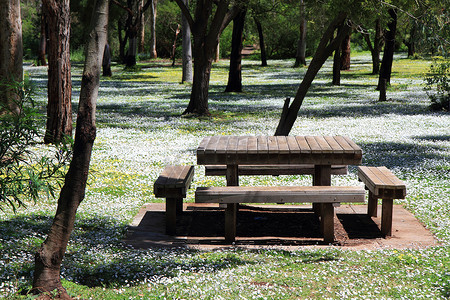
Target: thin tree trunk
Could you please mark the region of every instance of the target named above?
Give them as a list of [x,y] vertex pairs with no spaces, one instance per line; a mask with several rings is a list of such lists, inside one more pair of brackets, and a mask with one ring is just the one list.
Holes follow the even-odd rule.
[[144,4],[144,0],[140,0],[140,6],[139,11],[141,11],[140,21],[139,28],[139,47],[138,52],[140,53],[144,53],[145,37],[145,16],[143,10]]
[[301,65],[306,66],[306,42],[307,24],[305,14],[305,7],[304,0],[300,0],[300,37],[298,42],[296,56],[296,60],[293,67],[296,68],[300,66]]
[[177,27],[175,31],[175,36],[172,48],[172,66],[175,66],[176,56],[176,43],[178,36],[180,32],[180,26],[181,25],[177,24]]
[[23,82],[23,57],[22,34],[22,28],[20,6],[20,0],[0,0],[0,84],[0,103],[8,106],[13,111],[19,111],[14,101],[18,100],[18,96],[10,86],[11,84]]
[[261,66],[267,66],[267,58],[265,46],[263,31],[262,26],[259,20],[255,17],[254,18],[255,24],[256,24],[259,37],[260,48],[261,54]]
[[[326,60],[332,53],[335,50],[340,46],[345,36],[349,32],[350,28],[345,22],[347,14],[342,12],[332,21],[323,35],[313,58],[297,91],[295,98],[290,106],[284,105],[286,107],[282,113],[283,118],[281,118],[276,130],[275,135],[288,135],[292,128],[297,117],[300,108],[308,90],[313,80]],[[343,28],[335,38],[333,38],[334,32],[339,27]]]
[[242,9],[239,13],[233,20],[232,45],[229,70],[228,83],[225,92],[242,92],[242,75],[241,71],[242,67],[241,61],[242,61],[243,36],[244,25],[246,14],[246,9]]
[[333,78],[332,81],[332,85],[340,86],[338,85],[340,85],[341,61],[341,56],[340,49],[339,47],[334,51],[333,64],[332,74]]
[[93,144],[96,136],[95,114],[102,60],[102,55],[106,42],[109,0],[98,0],[96,4],[92,21],[90,40],[87,46],[85,67],[83,73],[81,87],[73,156],[58,202],[58,206],[53,223],[46,239],[35,254],[35,267],[33,285],[34,293],[48,292],[57,290],[63,298],[69,298],[61,283],[60,276],[61,263],[64,256],[69,239],[74,226],[76,212],[78,207],[84,198]]
[[156,44],[156,27],[157,7],[157,0],[152,0],[152,4],[150,5],[151,11],[151,30],[150,49],[150,56],[152,59],[156,59],[157,57]]
[[351,42],[350,44],[351,38],[351,34],[349,33],[344,39],[341,46],[340,68],[342,70],[350,70],[351,60]]
[[217,44],[216,49],[215,47],[214,62],[219,62],[220,58],[220,40]]
[[372,59],[372,74],[377,74],[379,73],[380,63],[380,50],[382,46],[383,42],[382,37],[382,31],[380,21],[378,18],[375,23],[375,34],[373,46],[369,35],[370,34],[363,34],[363,36],[369,49],[371,53]]
[[388,29],[385,35],[385,47],[382,60],[379,79],[377,90],[380,90],[383,80],[386,80],[386,85],[390,84],[390,80],[392,68],[393,58],[395,47],[395,40],[397,21],[397,12],[393,9],[389,9],[389,13],[391,20],[388,25]]
[[45,15],[43,11],[43,9],[41,6],[40,26],[40,39],[38,55],[38,64],[42,66],[46,66],[47,65],[46,56],[46,45],[47,39],[46,28],[46,24]]
[[48,33],[49,37],[48,52],[48,93],[47,122],[46,131],[44,139],[44,143],[59,143],[65,135],[72,136],[72,114],[71,93],[72,89],[69,38],[70,36],[70,9],[69,0],[43,0],[43,4],[48,24]]
[[[183,13],[182,18],[182,74],[182,83],[186,82],[190,83],[193,81],[192,58],[191,33],[189,23]],[[182,0],[187,7],[189,4],[189,0]]]

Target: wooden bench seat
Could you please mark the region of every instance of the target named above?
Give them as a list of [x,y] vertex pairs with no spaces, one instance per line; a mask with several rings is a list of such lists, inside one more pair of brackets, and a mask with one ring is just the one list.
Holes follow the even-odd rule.
[[391,236],[392,232],[393,199],[404,199],[406,195],[406,185],[394,175],[390,170],[383,166],[381,167],[376,167],[358,166],[358,177],[360,181],[364,182],[365,186],[369,191],[368,202],[368,215],[375,217],[377,216],[377,209],[378,199],[382,199],[382,207],[381,230],[382,234],[386,236]]
[[324,241],[330,243],[334,241],[334,204],[342,202],[364,202],[365,191],[363,187],[335,186],[282,186],[266,187],[227,186],[225,187],[198,187],[195,193],[195,201],[198,203],[218,203],[227,204],[225,215],[225,240],[228,242],[234,242],[236,234],[236,217],[237,205],[240,203],[316,203],[320,204],[321,227],[324,235]]
[[[314,165],[304,164],[297,165],[293,164],[287,165],[238,165],[238,175],[271,175],[275,176],[282,175],[314,175],[315,170]],[[205,165],[205,175],[210,176],[226,176],[226,165]],[[348,169],[346,165],[331,165],[331,175],[345,175],[348,173]]]
[[181,213],[182,211],[183,200],[186,196],[187,191],[190,187],[194,174],[194,166],[176,166],[170,165],[165,167],[161,174],[154,183],[154,193],[156,198],[166,198],[166,234],[175,235],[176,231],[176,217],[177,211]]

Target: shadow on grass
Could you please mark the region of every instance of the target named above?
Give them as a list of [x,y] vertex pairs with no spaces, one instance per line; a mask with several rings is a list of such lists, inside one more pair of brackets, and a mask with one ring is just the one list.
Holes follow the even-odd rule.
[[[446,158],[449,159],[450,157],[443,155],[442,152],[445,151],[445,146],[435,145],[423,145],[411,142],[412,143],[380,142],[374,143],[358,143],[364,151],[363,160],[363,165],[385,166],[390,169],[399,167],[413,170],[417,168],[422,168],[423,164],[429,161],[439,161]],[[440,136],[440,138],[448,140],[450,136]],[[427,139],[430,137],[426,136],[424,137],[415,137],[418,139]],[[434,169],[434,175],[438,174],[440,170]],[[434,135],[432,138],[436,138]],[[443,172],[446,170],[441,170]]]
[[[122,286],[142,282],[143,280],[156,281],[162,278],[177,276],[180,271],[194,272],[207,271],[213,272],[218,270],[235,267],[249,262],[234,253],[214,253],[210,256],[203,256],[199,251],[188,249],[149,249],[145,251],[132,249],[120,242],[127,227],[111,218],[98,217],[86,219],[77,219],[62,266],[61,274],[63,278],[89,287],[104,286]],[[0,249],[0,263],[4,268],[0,273],[0,282],[7,282],[12,274],[19,277],[24,277],[27,281],[22,283],[22,289],[26,292],[31,284],[34,267],[33,256],[44,240],[50,228],[53,218],[49,216],[18,216],[0,222],[0,234],[2,242]],[[21,257],[12,261],[11,257]]]

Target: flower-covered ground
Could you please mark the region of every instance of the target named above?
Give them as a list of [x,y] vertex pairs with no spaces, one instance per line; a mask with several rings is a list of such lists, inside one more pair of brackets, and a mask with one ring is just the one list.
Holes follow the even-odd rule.
[[[214,64],[210,89],[211,118],[203,119],[180,117],[188,102],[191,86],[181,84],[181,69],[164,62],[141,63],[141,71],[134,73],[123,71],[120,66],[114,66],[112,78],[102,78],[98,102],[97,119],[98,131],[92,158],[90,180],[85,199],[79,208],[76,224],[63,265],[64,285],[73,297],[83,299],[254,299],[345,298],[445,299],[450,296],[450,119],[449,113],[430,112],[427,108],[430,103],[423,89],[423,74],[428,70],[429,62],[396,57],[387,102],[378,103],[377,78],[371,74],[370,55],[352,56],[352,71],[343,72],[341,86],[331,86],[331,66],[328,62],[316,78],[305,100],[291,134],[306,135],[348,135],[364,150],[363,165],[385,165],[407,184],[408,196],[401,203],[435,234],[443,246],[417,250],[348,251],[333,247],[322,249],[304,249],[292,252],[270,249],[251,250],[233,249],[208,251],[148,249],[138,250],[124,246],[121,241],[128,225],[143,204],[162,201],[152,195],[152,184],[166,164],[196,164],[195,149],[205,135],[269,135],[274,133],[285,97],[294,97],[305,70],[291,68],[293,61],[269,61],[269,67],[261,68],[258,61],[243,61],[243,94],[224,94],[227,77],[227,60]],[[4,205],[0,215],[0,298],[32,298],[26,294],[31,287],[35,249],[44,241],[56,208],[56,200],[43,198],[39,203],[18,209],[16,213]],[[242,185],[311,184],[308,176],[289,176],[278,178],[260,176],[242,178]],[[37,88],[35,98],[44,110],[46,98],[46,68],[28,67],[27,71]],[[225,179],[217,177],[205,177],[202,168],[197,166],[193,185],[186,201],[193,201],[193,191],[196,186],[225,185]],[[333,176],[333,185],[357,185],[354,166],[350,167],[348,176]],[[79,95],[81,66],[73,65],[73,98],[75,110]]]

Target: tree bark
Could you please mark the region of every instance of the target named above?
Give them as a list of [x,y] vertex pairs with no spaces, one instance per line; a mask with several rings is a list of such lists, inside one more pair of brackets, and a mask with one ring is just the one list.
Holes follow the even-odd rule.
[[392,20],[388,24],[388,29],[385,35],[385,47],[382,60],[379,79],[377,90],[380,90],[383,80],[386,80],[386,84],[390,84],[390,80],[392,68],[393,58],[395,47],[395,41],[397,21],[397,13],[395,9],[389,9],[389,14]]
[[71,93],[72,89],[69,39],[70,35],[70,7],[69,0],[42,0],[48,26],[49,43],[48,48],[48,98],[46,131],[44,139],[44,143],[58,143],[62,140],[64,136],[72,136],[72,114]]
[[157,57],[156,44],[156,27],[157,7],[157,0],[151,0],[152,4],[150,5],[151,11],[151,30],[150,49],[150,56],[152,59],[156,59]]
[[57,290],[63,298],[68,298],[67,293],[61,284],[60,275],[61,262],[64,256],[69,239],[74,226],[76,212],[78,207],[84,198],[93,144],[96,137],[95,114],[102,60],[102,55],[106,42],[109,0],[98,0],[96,4],[93,17],[91,23],[90,40],[87,46],[87,52],[81,87],[73,156],[58,202],[57,210],[51,227],[47,237],[35,255],[35,268],[33,284],[33,292],[39,293]]
[[[193,81],[192,60],[191,32],[190,28],[189,23],[186,17],[182,13],[182,83],[186,82],[190,83]],[[188,7],[189,5],[189,0],[183,0],[184,4]]]
[[306,66],[306,42],[307,24],[305,14],[305,7],[304,0],[300,0],[300,37],[298,41],[296,56],[296,60],[293,67],[295,68],[300,67],[300,65]]
[[19,83],[23,81],[23,56],[22,33],[21,13],[19,0],[0,0],[0,84],[0,103],[1,103],[7,106],[13,111],[17,111],[18,109],[14,101],[18,100],[18,96],[10,86],[15,83]]
[[46,24],[45,15],[42,7],[41,6],[40,26],[40,39],[38,55],[38,64],[42,66],[46,66],[47,65],[46,56],[46,45],[47,39],[46,28]]
[[232,48],[231,52],[229,72],[228,83],[225,92],[242,92],[242,75],[241,71],[242,67],[242,59],[243,37],[243,33],[246,14],[246,9],[242,9],[238,14],[233,20],[232,44]]
[[255,25],[256,23],[259,39],[260,48],[261,54],[261,66],[267,66],[267,57],[264,39],[263,31],[261,23],[258,18],[254,17]]
[[341,46],[340,68],[342,70],[350,70],[351,60],[351,42],[350,44],[351,38],[351,34],[349,33],[344,39]]
[[[295,97],[290,106],[285,108],[282,114],[285,118],[281,118],[276,130],[275,135],[288,135],[292,128],[297,117],[300,108],[311,84],[318,72],[326,60],[332,53],[335,50],[341,45],[342,41],[349,32],[350,28],[345,22],[347,17],[347,13],[341,12],[331,23],[323,35],[318,46],[315,54],[298,89]],[[340,27],[343,29],[333,38],[335,30]]]

